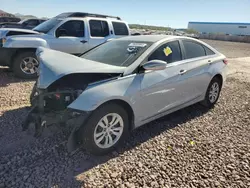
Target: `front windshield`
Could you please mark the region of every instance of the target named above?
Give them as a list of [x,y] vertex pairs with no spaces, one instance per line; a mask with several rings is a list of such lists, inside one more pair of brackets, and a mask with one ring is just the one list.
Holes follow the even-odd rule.
[[118,66],[122,66],[126,67],[130,65],[148,48],[152,43],[148,42],[125,40],[115,40],[106,43],[96,48],[81,56],[81,57],[86,59],[103,63]]
[[43,33],[48,33],[51,29],[62,21],[61,19],[53,18],[51,19],[46,21],[40,24],[33,29],[35,31]]

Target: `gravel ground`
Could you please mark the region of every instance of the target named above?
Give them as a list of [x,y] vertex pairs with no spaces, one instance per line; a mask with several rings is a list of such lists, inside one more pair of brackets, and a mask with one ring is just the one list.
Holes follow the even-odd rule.
[[2,109],[6,109],[23,106],[28,105],[29,105],[29,95],[32,89],[34,82],[34,81],[21,80],[17,78],[14,77],[13,73],[9,72],[10,71],[6,68],[1,68],[0,66],[0,113]]
[[[34,82],[27,82],[12,78],[12,73],[6,73],[6,69],[0,69],[0,144],[0,187],[70,187],[250,187],[250,85],[249,72],[242,72],[234,67],[236,71],[232,72],[225,85],[219,101],[215,108],[209,111],[197,104],[174,113],[144,126],[133,132],[127,142],[118,150],[106,156],[98,157],[90,155],[81,149],[69,155],[65,149],[65,135],[63,131],[55,132],[37,139],[33,138],[29,133],[21,131],[20,122],[27,112],[28,96]],[[247,59],[231,59],[230,63],[240,64]],[[243,51],[241,57],[245,56]]]

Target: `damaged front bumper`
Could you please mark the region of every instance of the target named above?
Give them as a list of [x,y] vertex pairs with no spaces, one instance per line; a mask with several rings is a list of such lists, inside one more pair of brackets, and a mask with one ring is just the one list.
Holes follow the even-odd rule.
[[76,149],[76,145],[78,142],[76,133],[84,123],[88,116],[89,116],[90,112],[86,112],[67,108],[68,105],[76,99],[76,91],[68,90],[53,92],[46,92],[46,90],[33,90],[31,96],[36,93],[32,100],[32,106],[30,111],[29,111],[27,116],[22,124],[23,131],[27,130],[32,123],[35,128],[34,136],[36,137],[40,136],[45,129],[53,125],[60,125],[60,127],[68,129],[70,133],[67,146],[69,151]]

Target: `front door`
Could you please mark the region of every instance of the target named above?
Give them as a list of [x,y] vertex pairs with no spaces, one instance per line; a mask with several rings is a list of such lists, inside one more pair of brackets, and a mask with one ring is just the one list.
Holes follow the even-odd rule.
[[80,20],[69,20],[64,23],[60,26],[59,26],[55,32],[55,38],[48,41],[49,42],[50,48],[60,51],[72,54],[80,54],[84,52],[89,49],[89,47],[85,32],[85,25],[84,21]]
[[181,77],[179,70],[181,69],[181,65],[177,65],[182,61],[182,55],[180,47],[179,41],[172,41],[162,45],[158,48],[149,56],[148,61],[153,60],[159,60],[166,61],[168,64],[165,70],[150,71],[137,75],[141,77],[141,95],[138,105],[137,105],[140,110],[138,114],[139,121],[143,122],[156,116],[162,114],[171,109],[183,103],[182,95],[181,95],[184,83],[185,81],[180,79]]

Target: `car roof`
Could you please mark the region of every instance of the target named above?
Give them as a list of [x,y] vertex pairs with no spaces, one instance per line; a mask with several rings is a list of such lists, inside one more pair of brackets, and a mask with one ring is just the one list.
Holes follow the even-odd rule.
[[36,31],[25,29],[11,28],[0,28],[1,31],[12,31],[25,32],[34,33],[38,33]]
[[138,35],[134,36],[131,36],[123,37],[116,40],[127,40],[136,41],[149,42],[153,42],[153,43],[164,39],[168,39],[168,40],[180,38],[179,36],[167,35]]
[[179,39],[186,39],[198,42],[199,43],[203,44],[210,47],[211,49],[211,46],[205,43],[204,42],[194,38],[185,36],[168,35],[135,35],[133,36],[128,36],[116,39],[117,40],[123,40],[143,42],[150,42],[155,43],[161,41],[168,41],[174,39],[178,40]]

